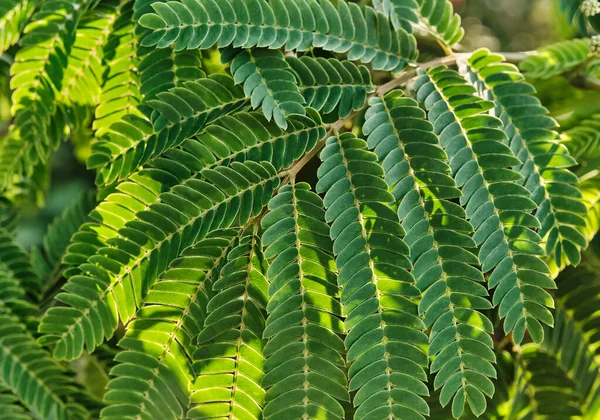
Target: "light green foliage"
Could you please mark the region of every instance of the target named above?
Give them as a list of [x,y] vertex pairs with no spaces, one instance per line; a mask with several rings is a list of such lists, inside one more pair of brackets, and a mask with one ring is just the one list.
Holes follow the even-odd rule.
[[[593,111],[565,107],[555,121],[525,76],[544,86],[563,73],[581,89],[595,85],[596,66],[586,39],[566,41],[524,54],[512,54],[523,70],[486,50],[453,54],[465,32],[451,0],[23,0],[5,0],[0,7],[0,49],[7,64],[3,102],[13,105],[8,128],[0,142],[0,417],[18,420],[287,419],[423,420],[427,418],[596,419],[600,412],[597,282],[594,237],[600,227],[599,135]],[[64,149],[53,155],[63,140],[75,143],[99,189],[84,192],[51,223],[41,244],[29,252],[18,245],[36,204],[42,202],[52,167],[63,165]],[[570,19],[594,28],[600,18],[582,16],[579,0],[560,2]],[[417,64],[419,50],[429,57],[441,48],[447,56]],[[51,194],[47,213],[59,214]],[[567,121],[571,129],[561,132],[556,120]],[[589,0],[584,8],[590,15],[594,6]]]
[[[164,271],[173,259],[174,247],[184,249],[194,244],[197,239],[216,229],[230,226],[238,216],[241,223],[258,214],[270,194],[279,182],[275,168],[268,162],[256,163],[251,161],[246,163],[233,162],[229,165],[200,171],[201,180],[192,180],[170,196],[172,200],[155,204],[147,210],[140,208],[141,200],[150,191],[141,186],[134,187],[129,196],[113,195],[114,201],[131,206],[125,210],[131,213],[138,208],[138,219],[129,222],[128,226],[108,225],[120,231],[113,239],[116,246],[107,249],[104,255],[92,255],[88,262],[80,266],[81,273],[70,278],[62,293],[56,296],[57,300],[70,304],[72,308],[57,307],[49,309],[40,326],[40,332],[46,333],[42,342],[55,344],[54,358],[71,360],[79,356],[85,347],[89,352],[102,343],[103,339],[112,337],[119,321],[128,322],[158,275]],[[83,299],[77,292],[78,287],[86,287],[89,291]],[[108,212],[94,210],[96,217],[109,216]],[[53,323],[53,317],[63,318],[63,324]],[[117,217],[107,223],[123,223]],[[97,261],[105,262],[105,266],[92,264]],[[126,245],[128,252],[118,249]],[[143,278],[149,279],[145,284]]]
[[580,397],[574,389],[578,385],[560,365],[554,357],[532,345],[526,345],[522,350],[519,360],[518,373],[516,380],[516,395],[515,400],[510,408],[511,415],[526,418],[536,417],[547,418],[575,418],[582,415]]
[[[193,356],[195,372],[199,375],[191,389],[192,408],[187,412],[187,418],[204,418],[211,416],[257,419],[261,417],[265,392],[261,386],[261,381],[264,375],[263,335],[265,322],[268,283],[266,279],[267,263],[262,252],[260,238],[256,235],[255,228],[250,228],[242,234],[236,247],[227,253],[227,262],[223,262],[219,277],[213,284],[214,295],[206,307],[208,315],[204,323],[204,328],[197,337],[199,346]],[[239,231],[233,238],[239,237]]]
[[[58,147],[62,129],[61,118],[55,119],[56,111],[56,100],[57,92],[62,90],[67,59],[75,42],[75,34],[79,21],[93,0],[52,0],[43,3],[42,8],[32,17],[32,21],[25,30],[26,35],[22,40],[23,47],[16,55],[15,62],[11,68],[11,88],[15,90],[12,97],[15,128],[18,132],[21,143],[20,155],[17,160],[23,159],[32,166],[39,161],[46,162],[52,150]],[[40,38],[45,39],[45,42],[40,42]]]
[[119,121],[124,115],[133,114],[139,115],[137,108],[141,101],[140,85],[137,54],[135,30],[136,25],[133,19],[133,1],[129,0],[121,3],[117,10],[117,16],[115,21],[106,41],[102,46],[102,54],[103,64],[105,68],[102,77],[101,93],[98,105],[95,110],[95,116],[93,124],[97,136],[103,135],[112,123]]
[[[64,210],[61,215],[54,220],[50,225],[44,237],[42,246],[33,250],[32,261],[35,271],[39,278],[48,278],[52,276],[56,276],[60,270],[61,262],[62,258],[71,240],[71,238],[79,229],[83,223],[87,221],[87,215],[97,204],[93,193],[89,191],[81,194],[79,198]],[[47,284],[46,288],[52,285]]]
[[[597,292],[600,285],[596,276],[596,270],[598,266],[597,257],[591,256],[590,260],[579,267],[566,269],[558,278],[559,291],[557,295],[556,324],[554,329],[547,329],[547,339],[542,347],[556,359],[556,363],[574,383],[571,387],[575,390],[579,398],[572,395],[563,407],[552,405],[556,410],[562,412],[569,410],[575,415],[577,410],[591,413],[596,412],[600,406],[600,364],[597,357],[598,339],[598,327],[589,318],[591,314],[598,310],[600,303],[597,296]],[[559,288],[567,284],[569,288]]]
[[580,166],[589,166],[596,159],[600,158],[600,115],[595,114],[587,118],[580,121],[578,125],[561,133],[561,142],[568,148],[570,153],[577,161]]
[[530,55],[518,65],[520,69],[526,77],[533,78],[541,78],[546,79],[570,71],[583,64],[589,57],[588,39],[576,39],[569,41],[565,41],[550,45],[541,49]]
[[[181,418],[187,409],[189,394],[188,389],[195,375],[190,361],[195,348],[194,341],[204,325],[209,297],[213,294],[211,289],[219,271],[236,238],[237,232],[233,229],[212,231],[207,237],[175,259],[157,281],[156,285],[148,294],[131,322],[127,325],[125,335],[118,344],[125,350],[116,356],[117,365],[111,369],[112,380],[108,383],[105,401],[112,405],[102,411],[101,419],[127,419],[142,416],[169,419]],[[194,357],[201,364],[201,357]]]
[[[76,419],[88,419],[90,413],[76,402],[76,395],[79,391],[63,367],[50,357],[47,351],[37,344],[31,330],[36,328],[34,317],[37,307],[31,303],[36,299],[40,281],[34,273],[25,254],[4,231],[0,230],[0,389],[5,392],[9,390],[27,410],[37,418]],[[2,415],[13,410],[16,414],[20,409],[15,403],[9,408],[2,405],[16,400],[10,396],[1,396]],[[31,418],[23,414],[21,418]]]
[[19,40],[22,31],[33,13],[38,2],[37,0],[6,0],[0,7],[0,55]]
[[102,4],[83,15],[75,33],[75,39],[70,52],[62,80],[56,100],[64,115],[66,125],[70,131],[80,131],[89,125],[94,114],[94,110],[100,99],[102,81],[104,69],[102,56],[103,48],[108,39],[117,18],[119,9],[127,0],[122,0],[120,4],[114,0]]
[[97,185],[107,185],[123,180],[149,161],[198,133],[207,122],[235,109],[244,103],[245,99],[241,91],[235,88],[231,79],[221,74],[188,82],[182,86],[157,94],[156,99],[148,101],[148,105],[155,111],[154,128],[146,118],[135,115],[125,115],[121,121],[113,124],[102,138],[92,146],[92,154],[87,163],[88,169],[98,168]]

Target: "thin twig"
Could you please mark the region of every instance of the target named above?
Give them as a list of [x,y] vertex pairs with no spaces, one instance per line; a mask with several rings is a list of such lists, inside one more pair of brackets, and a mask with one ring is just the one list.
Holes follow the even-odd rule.
[[[345,126],[347,122],[354,118],[358,114],[363,111],[368,104],[370,98],[377,96],[382,96],[386,94],[414,78],[417,74],[418,69],[424,70],[442,65],[451,65],[456,64],[458,60],[469,57],[471,53],[458,53],[443,57],[417,65],[414,69],[404,72],[399,76],[380,86],[372,93],[368,95],[364,105],[361,109],[354,111],[344,118],[332,124],[327,125],[328,130],[325,138],[318,142],[313,149],[298,160],[286,171],[280,173],[284,177],[278,189],[285,185],[289,184],[305,166],[309,162],[321,151],[330,135],[337,132]],[[531,53],[525,52],[523,53],[498,53],[505,56],[507,60],[513,62],[525,59]],[[259,221],[264,214],[261,214],[254,219],[254,222]]]
[[376,91],[376,95],[383,95],[414,78],[417,74],[417,70],[420,69],[424,70],[428,68],[435,67],[442,65],[451,65],[456,63],[461,58],[467,56],[467,54],[455,54],[453,55],[444,57],[421,64],[414,69],[403,73],[398,77],[378,87]]

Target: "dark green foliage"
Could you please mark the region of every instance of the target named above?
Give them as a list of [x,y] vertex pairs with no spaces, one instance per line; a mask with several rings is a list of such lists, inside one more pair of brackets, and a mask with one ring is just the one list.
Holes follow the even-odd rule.
[[466,216],[474,228],[473,240],[480,246],[479,259],[484,273],[491,272],[487,286],[494,291],[492,303],[499,306],[499,314],[504,320],[505,333],[512,331],[516,343],[523,342],[526,329],[536,343],[542,343],[544,335],[541,323],[552,325],[553,319],[548,307],[554,307],[552,298],[545,290],[557,287],[549,276],[550,270],[540,258],[545,252],[539,245],[541,238],[536,231],[541,227],[540,222],[529,213],[538,207],[531,198],[528,190],[515,182],[523,176],[510,168],[522,163],[505,143],[508,139],[500,119],[482,113],[494,107],[493,103],[474,96],[475,88],[471,86],[455,72],[440,66],[422,74],[415,84],[418,99],[429,109],[428,119],[434,124],[434,132],[440,135],[440,144],[447,153],[457,186],[462,190],[461,204],[465,206]]
[[[596,418],[600,414],[598,348],[598,266],[593,250],[585,251],[600,227],[599,129],[595,120],[567,102],[555,121],[525,77],[540,85],[577,83],[573,98],[592,98],[583,88],[595,86],[597,37],[564,41],[533,52],[510,54],[522,69],[485,49],[463,54],[461,19],[450,0],[5,0],[0,7],[0,50],[2,58],[0,105],[10,104],[8,129],[0,134],[0,418],[23,420],[344,419],[367,420],[473,418],[549,419]],[[70,192],[51,193],[46,214],[59,214],[39,245],[28,251],[19,246],[48,184],[60,182],[50,168],[65,165],[61,141],[71,141],[99,190],[86,192],[60,213],[55,204]],[[559,2],[571,22],[599,27],[593,0]],[[447,57],[418,63],[419,52],[426,58],[443,51]],[[561,132],[557,121],[567,121],[571,129]]]

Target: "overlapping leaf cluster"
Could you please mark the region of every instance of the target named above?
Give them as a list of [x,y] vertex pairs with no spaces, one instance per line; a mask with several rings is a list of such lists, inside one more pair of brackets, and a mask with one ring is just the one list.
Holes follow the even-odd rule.
[[[584,169],[597,164],[598,129],[592,120],[559,135],[557,125],[517,67],[486,50],[443,59],[460,70],[428,62],[416,69],[418,36],[432,36],[449,55],[465,33],[450,0],[376,0],[371,3],[337,0],[60,0],[9,2],[1,7],[0,51],[17,50],[12,70],[14,124],[0,146],[0,266],[0,409],[16,418],[100,419],[376,419],[437,417],[440,404],[456,418],[495,410],[510,397],[518,415],[597,414],[596,324],[586,319],[597,309],[595,283],[581,277],[569,283],[567,270],[556,285],[552,275],[568,264],[576,265],[600,225],[599,180]],[[16,213],[8,205],[22,184],[41,171],[62,140],[90,138],[87,168],[96,172],[97,194],[87,193],[57,219],[30,260],[10,236]],[[587,41],[571,41],[530,55],[520,67],[528,77],[548,77],[575,69],[587,60]],[[65,363],[93,358],[105,346],[117,354],[109,365],[102,405],[71,377]],[[562,388],[554,400],[543,372],[548,365]],[[511,365],[516,376],[509,393],[505,379]],[[507,357],[506,342],[515,344],[515,358]],[[210,60],[220,58],[219,72]]]

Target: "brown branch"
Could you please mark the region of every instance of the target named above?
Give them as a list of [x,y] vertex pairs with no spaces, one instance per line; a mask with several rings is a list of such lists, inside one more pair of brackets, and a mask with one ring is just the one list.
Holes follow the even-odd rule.
[[[286,171],[282,172],[283,179],[278,189],[292,181],[308,162],[310,162],[321,150],[324,146],[328,137],[333,133],[336,133],[345,126],[347,122],[351,120],[368,106],[369,99],[375,96],[382,96],[397,88],[403,84],[409,81],[417,75],[418,68],[424,70],[442,65],[455,65],[459,59],[467,58],[472,53],[458,53],[420,64],[413,69],[402,73],[399,77],[395,78],[384,84],[379,86],[372,94],[368,95],[364,105],[361,109],[354,111],[346,117],[332,124],[326,125],[328,132],[324,139],[318,142],[312,150],[299,159]],[[525,59],[530,53],[498,53],[505,56],[508,61],[515,62]],[[260,221],[264,213],[255,218],[254,222]]]

